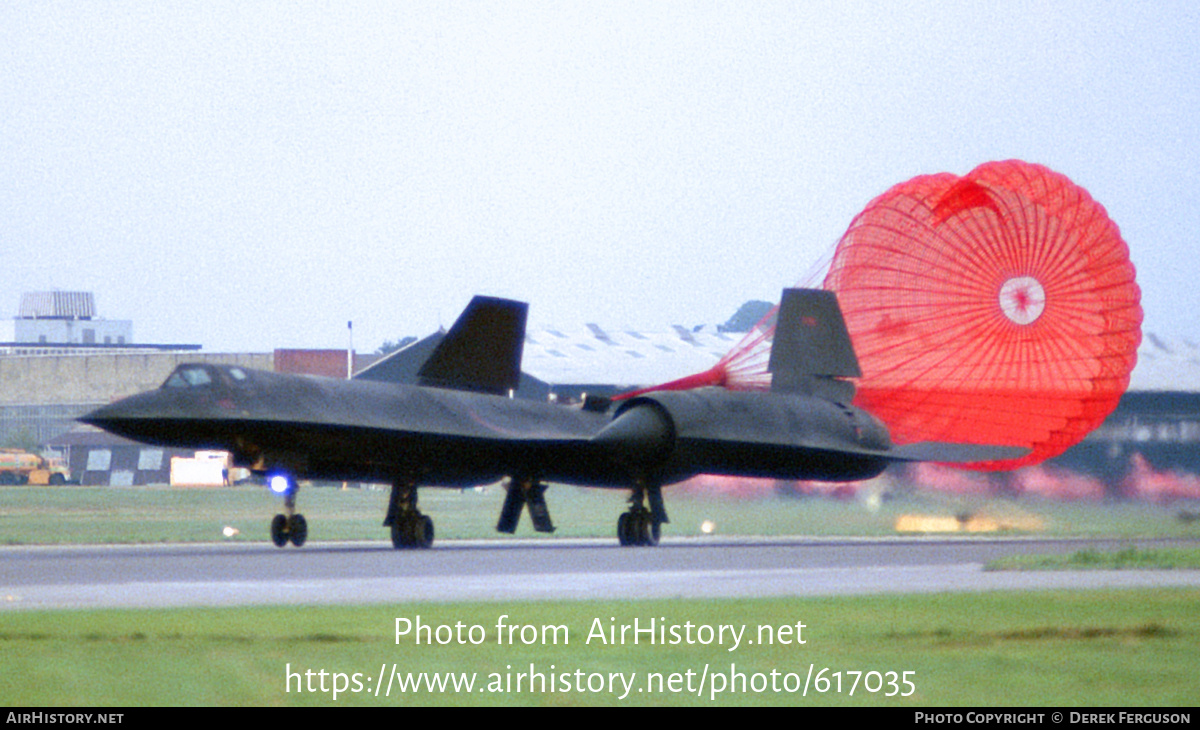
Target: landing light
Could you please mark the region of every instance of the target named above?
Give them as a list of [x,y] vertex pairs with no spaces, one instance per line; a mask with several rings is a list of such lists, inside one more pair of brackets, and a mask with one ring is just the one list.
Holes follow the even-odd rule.
[[268,484],[271,491],[278,495],[286,495],[292,488],[291,483],[287,476],[281,475],[273,475],[268,480]]
[[882,495],[878,492],[871,492],[867,497],[864,503],[867,510],[872,513],[876,513],[880,510],[882,503]]

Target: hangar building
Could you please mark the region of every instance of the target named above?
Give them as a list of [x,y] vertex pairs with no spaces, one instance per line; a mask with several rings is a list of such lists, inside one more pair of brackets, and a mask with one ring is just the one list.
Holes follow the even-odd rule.
[[1200,474],[1200,346],[1186,339],[1169,339],[1146,332],[1138,352],[1138,362],[1131,376],[1130,386],[1114,411],[1099,428],[1074,447],[1050,463],[1095,476],[1114,488],[1123,482],[1137,459],[1142,458],[1155,470]]

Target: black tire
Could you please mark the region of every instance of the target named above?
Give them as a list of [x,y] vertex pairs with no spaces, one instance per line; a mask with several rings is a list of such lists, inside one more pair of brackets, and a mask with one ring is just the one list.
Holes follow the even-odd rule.
[[418,548],[423,549],[431,547],[434,539],[434,527],[432,519],[425,515],[410,513],[403,518],[395,520],[390,527],[393,547],[397,549],[411,549]]
[[294,514],[289,523],[289,533],[288,538],[293,545],[300,548],[306,541],[308,529],[306,519],[302,514]]
[[282,514],[276,514],[271,523],[270,532],[272,541],[276,546],[281,548],[286,546],[289,540],[288,529],[288,520],[286,516]]
[[392,544],[395,549],[403,549],[408,547],[406,540],[405,532],[402,520],[394,520],[390,526],[390,533]]
[[434,540],[434,527],[432,519],[426,515],[421,515],[417,521],[419,525],[418,532],[417,547],[424,549],[431,548]]
[[661,523],[657,522],[650,514],[644,515],[645,526],[642,533],[643,540],[641,544],[647,546],[657,546],[659,542],[661,534]]
[[66,484],[66,480],[63,474],[58,473],[54,473],[49,476],[48,481],[50,485],[57,486],[61,486]]
[[617,534],[620,546],[629,546],[631,543],[631,538],[629,526],[631,521],[631,515],[628,511],[619,516],[617,524]]

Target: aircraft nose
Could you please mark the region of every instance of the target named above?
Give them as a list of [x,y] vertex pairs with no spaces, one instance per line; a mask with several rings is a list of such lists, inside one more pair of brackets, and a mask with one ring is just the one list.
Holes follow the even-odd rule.
[[77,419],[82,422],[103,428],[105,424],[120,422],[132,417],[137,417],[144,414],[145,409],[140,401],[145,400],[137,396],[132,396],[98,408]]
[[80,422],[97,427],[117,435],[136,438],[143,428],[154,420],[169,416],[169,409],[158,393],[151,392],[135,395],[98,408],[78,418]]

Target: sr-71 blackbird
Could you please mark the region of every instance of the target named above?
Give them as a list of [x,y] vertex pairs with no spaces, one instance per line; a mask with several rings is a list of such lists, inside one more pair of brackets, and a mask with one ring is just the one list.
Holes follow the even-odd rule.
[[654,391],[623,400],[593,399],[571,406],[509,397],[519,382],[527,304],[509,300],[476,296],[430,355],[413,382],[320,378],[205,364],[181,364],[159,388],[103,406],[80,419],[118,435],[156,445],[229,451],[235,464],[262,475],[285,497],[285,513],[275,515],[270,532],[277,546],[304,544],[308,522],[295,508],[298,479],[388,482],[392,490],[385,519],[395,548],[426,548],[434,541],[433,521],[417,509],[418,486],[476,486],[507,478],[508,488],[496,529],[512,533],[526,506],[536,531],[554,531],[544,495],[547,482],[631,490],[630,507],[616,522],[620,545],[655,545],[668,518],[661,488],[702,473],[845,482],[873,477],[895,461],[969,462],[1016,458],[1028,452],[1019,447],[929,443],[893,446],[884,423],[851,403],[859,367],[834,293],[821,290],[784,290],[768,365],[772,378],[770,391],[737,392],[715,387]]

